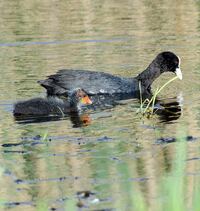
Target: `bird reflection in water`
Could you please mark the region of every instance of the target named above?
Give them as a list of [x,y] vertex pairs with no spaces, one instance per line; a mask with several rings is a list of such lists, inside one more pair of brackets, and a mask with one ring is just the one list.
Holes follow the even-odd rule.
[[[119,95],[112,96],[108,95],[103,95],[101,96],[91,96],[91,97],[93,104],[89,105],[85,108],[84,112],[80,113],[71,113],[64,117],[56,116],[37,117],[21,118],[16,118],[19,124],[20,123],[37,123],[41,122],[54,121],[70,119],[74,128],[87,126],[91,124],[92,123],[91,112],[90,113],[91,109],[93,112],[97,110],[101,112],[102,111],[108,108],[111,108],[121,104],[122,100],[127,100],[131,98],[131,96]],[[175,98],[161,99],[157,99],[155,105],[154,109],[154,113],[162,123],[172,123],[180,117],[182,112],[182,98],[180,97],[173,97]],[[145,99],[148,97],[152,97],[152,95],[145,95],[143,99]]]
[[178,104],[180,103],[176,101],[172,101],[170,102],[160,102],[160,109],[159,107],[156,111],[156,115],[157,114],[161,122],[170,123],[174,121],[175,120],[179,119],[179,118],[181,115],[182,109],[180,104]]

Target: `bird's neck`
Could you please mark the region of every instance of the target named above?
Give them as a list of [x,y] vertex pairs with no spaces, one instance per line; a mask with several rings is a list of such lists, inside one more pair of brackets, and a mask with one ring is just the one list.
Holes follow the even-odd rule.
[[70,110],[74,112],[77,111],[77,113],[80,109],[80,106],[78,100],[76,99],[71,99],[70,102]]
[[150,89],[151,85],[154,81],[154,80],[160,76],[161,72],[160,73],[160,69],[154,60],[147,68],[136,77],[136,79],[140,81],[143,88],[146,89]]

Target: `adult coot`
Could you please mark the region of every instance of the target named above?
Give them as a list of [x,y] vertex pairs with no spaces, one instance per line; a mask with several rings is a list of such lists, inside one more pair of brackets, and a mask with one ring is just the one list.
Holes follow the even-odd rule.
[[68,98],[63,99],[55,96],[53,96],[46,98],[36,98],[16,103],[14,107],[13,113],[15,117],[24,116],[41,116],[56,115],[63,116],[63,114],[74,112],[78,112],[81,110],[82,106],[87,105],[92,103],[92,102],[84,90],[79,88],[76,88],[70,92]]
[[106,94],[122,94],[120,95],[128,94],[134,97],[139,90],[139,80],[141,83],[142,92],[150,92],[151,88],[151,85],[155,79],[159,77],[162,73],[167,72],[172,72],[176,74],[182,80],[182,75],[180,67],[180,60],[178,56],[171,52],[162,52],[156,56],[156,57],[146,69],[137,76],[132,78],[128,78],[116,76],[107,73],[101,72],[90,71],[82,70],[74,70],[66,69],[60,70],[55,74],[50,76],[45,80],[38,81],[41,85],[47,89],[47,95],[51,96],[54,95],[64,95],[76,87],[80,87],[84,89],[89,95]]

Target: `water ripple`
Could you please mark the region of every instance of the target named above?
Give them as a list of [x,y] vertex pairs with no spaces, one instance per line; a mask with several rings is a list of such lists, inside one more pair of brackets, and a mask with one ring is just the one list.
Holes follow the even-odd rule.
[[42,45],[61,44],[65,44],[82,43],[107,43],[112,42],[123,41],[127,39],[125,38],[115,38],[111,39],[94,39],[78,40],[68,40],[46,41],[31,41],[21,42],[5,43],[0,43],[0,47],[12,47],[19,46],[36,45]]

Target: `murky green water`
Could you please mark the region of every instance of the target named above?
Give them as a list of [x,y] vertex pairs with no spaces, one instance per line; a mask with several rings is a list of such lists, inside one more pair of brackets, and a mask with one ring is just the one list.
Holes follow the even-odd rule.
[[[139,187],[144,194],[149,204],[149,210],[155,210],[159,178],[166,172],[170,172],[174,156],[174,143],[168,144],[156,144],[156,140],[162,137],[175,137],[180,130],[184,130],[187,135],[197,138],[194,142],[187,142],[188,158],[199,158],[200,98],[199,94],[200,66],[200,36],[200,1],[156,1],[128,1],[46,1],[11,1],[0,1],[0,67],[1,71],[0,90],[0,138],[1,142],[0,175],[0,193],[1,209],[8,210],[36,210],[36,206],[62,210],[74,210],[78,205],[84,210],[110,209],[123,210],[133,210],[132,195],[135,187]],[[160,117],[156,116],[152,119],[141,118],[136,112],[139,105],[138,100],[132,100],[114,108],[92,112],[81,117],[87,120],[88,125],[79,127],[69,118],[58,121],[54,121],[39,123],[19,124],[14,121],[12,114],[12,104],[18,100],[45,95],[45,90],[37,84],[37,80],[42,79],[62,68],[97,70],[124,76],[132,76],[136,75],[147,66],[158,53],[165,50],[171,50],[181,57],[184,80],[174,82],[159,95],[164,99],[174,98],[179,102],[182,109],[181,114],[177,119],[167,123],[161,122]],[[186,174],[190,174],[188,185],[188,197],[190,201],[194,180],[199,178],[199,160],[188,162]],[[164,83],[173,75],[167,74],[162,76],[154,84],[154,88]],[[89,197],[82,197],[81,191],[90,191]],[[41,139],[47,135],[47,141]]]

